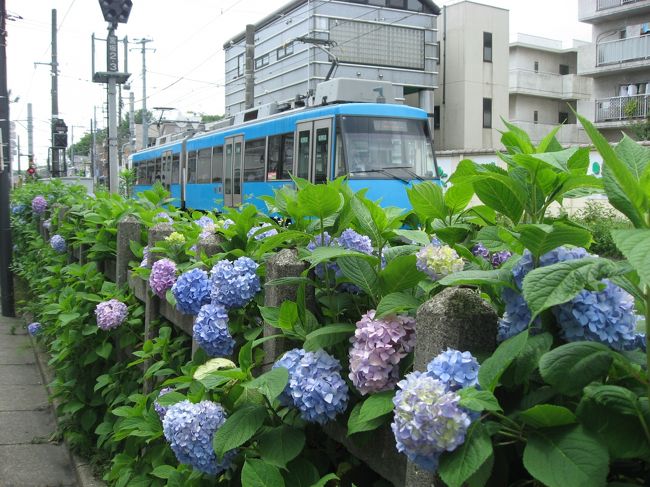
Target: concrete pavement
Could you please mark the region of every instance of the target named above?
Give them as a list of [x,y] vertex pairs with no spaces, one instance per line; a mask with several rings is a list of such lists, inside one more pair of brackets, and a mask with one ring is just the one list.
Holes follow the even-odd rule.
[[78,486],[77,479],[68,450],[65,445],[52,440],[56,431],[54,413],[50,406],[45,385],[35,358],[35,354],[22,320],[0,316],[0,487],[67,487]]

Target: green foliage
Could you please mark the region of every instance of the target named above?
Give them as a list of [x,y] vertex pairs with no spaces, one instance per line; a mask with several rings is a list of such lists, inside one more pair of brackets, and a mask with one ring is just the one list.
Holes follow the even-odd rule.
[[594,201],[587,201],[585,207],[578,212],[575,217],[575,221],[590,231],[593,236],[593,242],[590,248],[592,252],[602,257],[617,259],[621,259],[623,256],[614,243],[611,232],[613,230],[632,228],[630,223],[623,218],[612,208],[605,204]]

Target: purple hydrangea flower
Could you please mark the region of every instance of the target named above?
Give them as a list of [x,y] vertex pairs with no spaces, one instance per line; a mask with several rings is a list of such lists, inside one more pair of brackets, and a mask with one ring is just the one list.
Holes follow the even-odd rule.
[[154,400],[153,406],[161,421],[163,420],[166,413],[170,406],[163,406],[159,404],[157,399],[166,394],[175,390],[171,387],[166,387],[161,389],[158,395],[156,400]]
[[422,248],[416,255],[417,259],[416,266],[419,270],[425,273],[433,280],[438,280],[454,272],[462,271],[464,267],[464,260],[458,256],[457,252],[447,245],[439,245],[432,243]]
[[290,398],[291,404],[300,411],[300,415],[305,421],[323,424],[334,419],[336,415],[345,411],[348,401],[348,387],[340,375],[341,365],[337,360],[322,350],[314,352],[307,352],[303,350],[292,350],[272,367],[276,368],[282,366],[289,370],[289,382],[283,393],[285,399]]
[[216,475],[229,468],[236,453],[234,450],[227,452],[222,460],[218,461],[212,445],[214,434],[226,422],[226,413],[220,404],[205,400],[197,404],[185,400],[174,404],[168,408],[163,420],[163,433],[178,461],[183,464],[189,465],[196,470],[211,475]]
[[415,343],[415,319],[405,315],[390,315],[380,319],[375,319],[375,310],[370,310],[357,322],[355,334],[350,340],[352,344],[349,354],[349,363],[350,369],[349,378],[362,395],[392,389],[399,379],[399,361],[412,350]]
[[437,356],[427,365],[427,375],[444,383],[449,390],[454,391],[466,387],[471,387],[478,384],[478,378],[479,364],[475,357],[468,351],[461,352],[454,349],[449,348]]
[[173,223],[173,218],[168,214],[164,212],[160,212],[154,216],[154,221],[160,221],[169,223]]
[[213,220],[209,217],[204,215],[205,216],[202,216],[198,219],[193,222],[198,225],[200,228],[204,229],[207,227],[214,226],[215,224]]
[[480,256],[486,259],[488,259],[490,254],[489,250],[480,242],[478,242],[471,250],[472,254],[476,256]]
[[[279,234],[275,228],[271,223],[265,222],[259,226],[255,226],[250,229],[247,234],[248,238],[254,237],[254,239],[259,241],[272,236]],[[267,231],[260,233],[256,233],[265,228],[269,228]]]
[[148,245],[143,248],[143,257],[141,263],[140,262],[140,267],[147,268],[149,267],[149,258],[150,254],[149,247]]
[[111,299],[111,300],[99,303],[96,307],[95,310],[96,319],[98,327],[106,331],[120,326],[126,318],[128,314],[128,308],[125,304],[116,299]]
[[490,261],[493,267],[494,268],[498,268],[502,266],[513,254],[509,251],[500,251],[492,254]]
[[57,234],[54,234],[50,239],[50,245],[52,249],[59,253],[63,253],[65,252],[67,248],[65,240],[61,235]]
[[443,383],[426,374],[416,371],[409,374],[397,384],[399,388],[393,400],[394,406],[394,420],[391,427],[395,437],[398,451],[406,454],[408,458],[422,468],[432,472],[436,471],[440,454],[445,451],[452,451],[464,442],[466,433],[471,423],[468,412],[459,406],[460,396],[456,393],[448,390]]
[[204,351],[211,357],[228,357],[232,355],[234,348],[235,342],[230,333],[228,327],[229,320],[227,311],[225,307],[219,304],[205,304],[200,310],[193,326],[193,338]]
[[40,322],[32,322],[34,323],[30,323],[27,327],[27,330],[30,336],[35,336],[39,335],[42,331],[42,326]]
[[172,292],[176,300],[176,308],[184,314],[197,315],[203,305],[207,304],[210,300],[210,296],[211,284],[207,273],[203,270],[195,268],[183,273],[176,281],[172,287]]
[[149,283],[152,290],[161,299],[165,297],[167,290],[171,289],[176,280],[176,273],[177,269],[175,263],[169,259],[164,258],[153,263],[149,279]]
[[241,257],[233,262],[226,260],[219,261],[213,268],[211,272],[212,287],[211,292],[211,297],[214,303],[222,304],[227,308],[242,307],[249,303],[261,289],[260,280],[256,273],[258,264],[248,257]]
[[583,290],[571,301],[555,306],[552,310],[558,321],[563,338],[570,342],[584,340],[601,342],[616,350],[624,350],[630,342],[635,341],[636,323],[637,318],[635,314],[634,303],[632,296],[606,278],[603,282],[607,286],[599,292]]
[[372,241],[368,236],[362,235],[351,229],[345,229],[336,240],[338,246],[349,250],[353,250],[370,255],[373,253]]
[[43,214],[46,210],[48,206],[47,200],[41,195],[39,195],[34,197],[31,203],[33,213],[40,215]]

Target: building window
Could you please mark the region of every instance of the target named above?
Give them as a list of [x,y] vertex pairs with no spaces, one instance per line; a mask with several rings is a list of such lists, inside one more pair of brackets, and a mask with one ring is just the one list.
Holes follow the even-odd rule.
[[492,33],[488,32],[483,32],[483,62],[492,62]]
[[569,119],[568,118],[568,112],[559,112],[558,121],[559,124],[563,124],[568,123]]
[[534,123],[538,123],[538,112],[536,109],[533,113],[533,121]]
[[483,128],[492,128],[492,98],[483,98]]
[[406,0],[388,0],[387,3],[387,7],[401,9],[406,9]]
[[265,55],[259,57],[255,59],[255,68],[256,70],[268,65],[269,63],[269,54],[265,54]]
[[559,74],[562,75],[568,75],[569,73],[569,67],[568,65],[560,64],[559,67]]
[[292,54],[293,54],[294,50],[293,46],[293,42],[284,45],[277,49],[276,52],[277,60],[283,59],[284,58]]
[[236,77],[240,77],[244,75],[245,67],[245,65],[244,54],[240,54],[237,58],[237,73]]
[[534,72],[537,73],[539,72],[539,63],[538,61],[534,61]]
[[440,129],[440,106],[434,106],[433,119],[433,128],[436,129]]

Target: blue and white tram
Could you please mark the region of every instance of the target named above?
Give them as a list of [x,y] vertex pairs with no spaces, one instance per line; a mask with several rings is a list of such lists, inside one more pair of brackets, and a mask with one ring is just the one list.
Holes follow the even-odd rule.
[[265,210],[261,195],[273,195],[273,189],[291,183],[290,174],[318,183],[346,175],[353,190],[367,189],[367,196],[372,200],[382,199],[382,206],[410,207],[405,188],[418,181],[438,179],[427,113],[421,109],[395,104],[373,103],[344,103],[297,109],[191,136],[186,139],[148,148],[133,155],[132,162],[137,171],[136,193],[150,188],[156,181],[160,181],[180,203],[180,207],[209,210],[235,206],[247,201]]

